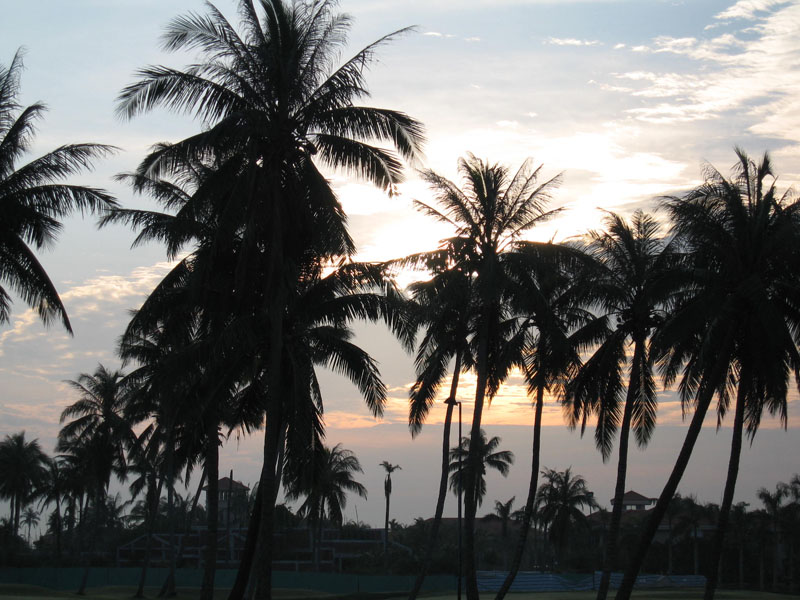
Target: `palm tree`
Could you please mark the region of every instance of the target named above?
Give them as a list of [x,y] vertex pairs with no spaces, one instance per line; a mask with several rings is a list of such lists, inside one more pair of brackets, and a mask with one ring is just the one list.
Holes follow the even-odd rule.
[[559,562],[563,569],[566,548],[572,532],[575,528],[586,524],[586,518],[581,509],[597,507],[593,494],[589,491],[585,479],[579,475],[573,475],[571,467],[562,472],[547,468],[542,471],[543,483],[539,486],[537,502],[540,507],[540,517],[547,525],[551,542],[555,546]]
[[707,522],[708,512],[707,508],[698,502],[696,497],[692,495],[688,495],[680,498],[678,502],[678,510],[676,520],[676,532],[683,535],[688,534],[691,539],[692,547],[692,560],[693,568],[692,572],[695,576],[699,574],[699,537],[700,529],[705,522]]
[[502,600],[512,585],[520,566],[526,545],[527,535],[534,517],[540,460],[542,415],[546,393],[564,396],[564,385],[572,376],[580,363],[579,353],[591,347],[606,331],[605,321],[596,318],[583,307],[588,304],[586,293],[591,287],[581,283],[586,266],[586,257],[566,247],[559,250],[554,248],[556,256],[544,261],[534,247],[523,253],[522,270],[516,275],[525,291],[514,301],[522,321],[518,333],[503,347],[509,362],[517,364],[525,376],[534,405],[534,420],[531,471],[526,502],[523,510],[519,537],[509,571],[496,596],[496,600]]
[[60,220],[75,211],[100,211],[114,206],[114,199],[103,190],[61,182],[66,178],[90,168],[94,159],[105,156],[113,151],[113,147],[95,144],[74,144],[62,146],[21,166],[17,166],[18,161],[29,150],[35,135],[34,124],[46,110],[44,104],[36,103],[24,108],[18,103],[23,52],[18,51],[8,66],[0,64],[0,205],[4,214],[0,226],[0,324],[9,322],[11,308],[10,288],[29,306],[34,309],[46,325],[58,318],[69,333],[73,332],[65,308],[54,285],[33,252],[53,244],[62,225]]
[[42,451],[37,439],[26,441],[24,431],[15,434],[7,435],[0,445],[0,497],[10,501],[10,511],[11,531],[14,536],[18,536],[21,515],[24,509],[37,493],[45,476],[45,466],[48,460],[46,454]]
[[508,532],[508,525],[513,513],[512,508],[516,497],[512,497],[508,501],[504,503],[496,499],[493,511],[493,515],[497,517],[501,523],[501,533],[505,562],[504,568],[508,569],[508,546],[507,542]]
[[[656,424],[657,400],[648,343],[654,328],[664,318],[664,312],[677,288],[676,256],[671,245],[664,242],[655,219],[638,210],[629,223],[615,213],[609,213],[605,221],[606,231],[594,231],[589,234],[588,252],[597,262],[597,273],[589,282],[591,298],[603,311],[606,319],[616,323],[567,386],[563,404],[570,428],[580,424],[582,434],[589,417],[597,416],[595,440],[605,462],[611,456],[615,434],[619,431],[619,452],[616,481],[609,532],[606,538],[605,561],[597,595],[597,600],[604,600],[607,596],[611,572],[617,561],[619,533],[626,482],[629,434],[632,428],[638,447],[646,447]],[[628,356],[629,346],[634,352]],[[623,382],[627,373],[627,385]]]
[[391,475],[395,470],[399,470],[401,469],[400,465],[394,465],[387,461],[382,461],[379,466],[381,466],[386,472],[386,478],[384,484],[386,503],[384,535],[384,555],[387,551],[389,527],[389,518],[390,498],[392,491],[392,486]]
[[447,375],[449,364],[453,364],[442,434],[440,477],[434,519],[428,536],[425,557],[419,567],[418,574],[408,600],[415,600],[420,591],[437,544],[445,502],[449,469],[450,434],[460,375],[463,369],[472,363],[469,342],[473,303],[470,274],[458,268],[458,257],[453,246],[442,250],[409,257],[398,262],[403,266],[421,267],[434,274],[429,280],[412,283],[409,287],[415,320],[425,332],[418,345],[415,360],[416,379],[409,393],[409,426],[413,438],[419,433],[435,401]]
[[293,501],[305,495],[305,500],[298,510],[298,514],[307,518],[314,534],[315,546],[315,564],[319,567],[319,545],[322,540],[322,526],[326,518],[336,526],[341,526],[343,518],[343,510],[346,506],[346,497],[348,493],[355,493],[362,498],[367,499],[367,489],[353,478],[354,474],[363,472],[357,457],[350,451],[338,444],[330,449],[322,444],[310,450],[308,468],[303,470],[293,470],[287,486],[287,498]]
[[773,591],[777,590],[780,572],[781,562],[780,558],[781,550],[781,511],[784,500],[788,498],[790,494],[790,488],[783,482],[777,484],[774,493],[762,487],[758,490],[757,495],[763,504],[770,521],[770,532],[774,546],[773,557],[773,574],[772,587]]
[[[627,600],[646,551],[685,470],[713,396],[719,396],[718,422],[724,417],[730,402],[732,381],[737,387],[731,454],[711,559],[717,564],[735,488],[743,429],[754,435],[765,408],[784,422],[789,372],[800,373],[800,359],[796,347],[800,337],[800,323],[793,307],[800,293],[796,276],[799,254],[795,251],[800,241],[800,203],[789,195],[778,196],[768,155],[757,165],[739,148],[734,178],[729,180],[709,166],[704,184],[681,198],[671,198],[664,201],[673,221],[673,234],[686,253],[692,278],[673,312],[654,339],[668,385],[683,371],[679,389],[685,407],[693,403],[695,412],[675,466],[648,521],[616,598]],[[706,598],[713,597],[717,575],[714,567],[707,580]]]
[[[343,210],[317,165],[343,169],[392,192],[401,178],[402,163],[393,152],[367,142],[389,143],[407,160],[417,157],[423,140],[420,123],[396,111],[354,105],[355,101],[368,96],[363,74],[378,47],[398,34],[392,34],[363,49],[339,67],[333,68],[346,41],[349,19],[334,12],[334,1],[284,3],[279,0],[263,0],[257,9],[252,2],[241,0],[242,36],[212,4],[206,15],[190,14],[171,21],[164,38],[168,50],[201,50],[200,62],[184,70],[151,66],[140,71],[139,80],[122,91],[118,111],[129,118],[160,105],[193,115],[209,125],[207,131],[151,154],[146,164],[166,170],[175,156],[216,156],[220,168],[204,185],[224,208],[213,240],[218,249],[240,246],[231,271],[235,280],[223,305],[242,314],[266,307],[268,357],[267,362],[265,459],[263,507],[260,539],[271,540],[276,482],[275,466],[283,424],[279,392],[284,315],[309,254],[324,262],[353,254],[353,244],[346,230]],[[260,544],[258,594],[270,597],[271,543]]]
[[[488,468],[495,470],[506,478],[514,461],[514,455],[512,451],[498,449],[502,440],[497,435],[487,439],[485,430],[481,429],[477,450],[479,459],[477,473],[471,477],[469,472],[473,463],[467,460],[472,441],[466,436],[461,438],[460,445],[451,449],[450,456],[450,488],[453,493],[457,494],[463,478],[464,497],[471,495],[475,498],[476,505],[480,506],[487,490],[485,477]],[[475,482],[471,492],[466,486],[469,481]]]
[[[125,450],[135,442],[130,423],[123,414],[127,399],[127,383],[121,371],[110,371],[100,363],[93,374],[82,373],[77,379],[66,382],[79,393],[79,399],[63,410],[60,419],[61,424],[70,419],[59,432],[57,451],[68,451],[80,448],[78,455],[84,461],[82,465],[90,480],[91,497],[94,514],[94,532],[92,536],[92,550],[98,535],[98,529],[103,521],[106,505],[105,499],[112,474],[123,477],[127,467]],[[78,593],[84,594],[88,577],[91,555],[90,551]]]
[[558,176],[544,182],[537,181],[542,167],[536,168],[527,160],[513,177],[505,166],[487,163],[470,154],[466,159],[459,159],[459,171],[465,182],[465,192],[452,182],[431,171],[421,174],[433,189],[441,210],[420,202],[416,203],[424,212],[454,228],[457,236],[445,241],[446,246],[453,247],[459,270],[473,274],[475,312],[472,332],[477,382],[467,462],[472,466],[465,471],[465,565],[468,599],[477,600],[478,594],[474,557],[474,522],[477,505],[475,478],[480,470],[481,421],[485,398],[497,390],[510,365],[502,366],[499,361],[504,329],[502,325],[510,315],[507,300],[517,291],[508,275],[511,259],[521,245],[520,236],[558,211],[545,211],[550,193],[560,180]]
[[40,508],[45,507],[52,503],[56,504],[53,521],[53,531],[55,535],[56,543],[56,560],[60,562],[61,556],[61,541],[63,525],[62,520],[62,501],[68,497],[68,482],[62,464],[62,460],[58,457],[48,458],[45,469],[45,475],[40,486]]
[[27,527],[27,541],[30,546],[31,543],[31,529],[39,524],[39,513],[34,509],[30,506],[28,506],[23,513],[22,518],[21,524]]

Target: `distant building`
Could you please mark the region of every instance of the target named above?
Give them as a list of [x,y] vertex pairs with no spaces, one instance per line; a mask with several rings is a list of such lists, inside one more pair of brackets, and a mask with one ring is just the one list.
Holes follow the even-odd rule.
[[[229,477],[224,477],[218,480],[218,527],[223,530],[229,526],[233,529],[246,528],[248,516],[248,497],[249,487]],[[206,509],[208,512],[208,486],[202,488],[206,495]],[[228,518],[230,514],[230,524]]]
[[[630,490],[625,493],[622,498],[622,506],[624,511],[629,511],[636,510],[634,511],[644,510],[655,503],[657,499],[655,498],[649,498],[642,495],[637,492]],[[612,497],[611,502],[612,506],[616,503]]]

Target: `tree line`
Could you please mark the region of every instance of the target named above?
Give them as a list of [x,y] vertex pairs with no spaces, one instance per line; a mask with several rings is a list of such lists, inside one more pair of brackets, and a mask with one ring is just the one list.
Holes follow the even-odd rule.
[[[85,455],[92,487],[86,505],[102,513],[111,472],[134,468],[152,505],[165,485],[170,507],[178,474],[201,464],[209,488],[207,566],[216,557],[218,450],[225,432],[264,430],[264,456],[246,549],[231,598],[270,598],[277,495],[282,481],[289,489],[305,489],[325,465],[323,394],[315,369],[330,368],[354,382],[372,415],[381,416],[387,395],[375,361],[352,340],[355,319],[385,323],[405,348],[415,352],[416,380],[410,392],[409,427],[416,436],[445,385],[448,398],[443,436],[439,492],[427,554],[435,551],[450,463],[450,432],[461,373],[474,372],[477,382],[468,441],[461,444],[466,588],[469,600],[477,599],[475,536],[483,410],[512,371],[524,374],[533,406],[532,468],[519,539],[499,599],[508,591],[518,569],[535,512],[543,404],[551,397],[561,404],[569,426],[582,431],[594,421],[596,445],[606,460],[617,447],[617,476],[598,599],[607,596],[611,570],[619,566],[619,536],[630,436],[643,448],[657,424],[657,383],[677,389],[689,427],[673,470],[629,558],[617,599],[627,599],[657,530],[667,514],[709,409],[715,401],[718,424],[733,410],[733,432],[728,471],[710,556],[718,565],[731,516],[742,440],[755,436],[765,410],[786,425],[790,373],[800,382],[798,258],[798,205],[791,192],[779,194],[768,154],[755,162],[740,149],[730,178],[707,165],[703,185],[678,196],[660,199],[667,226],[640,210],[629,219],[609,212],[602,229],[568,243],[530,242],[525,234],[561,212],[548,206],[561,176],[546,178],[530,159],[516,171],[469,154],[458,162],[461,184],[422,169],[435,201],[415,206],[454,231],[433,250],[379,264],[357,262],[344,211],[322,168],[339,169],[393,194],[403,179],[404,163],[419,161],[424,140],[422,123],[399,111],[360,105],[369,95],[364,73],[380,47],[406,30],[391,33],[340,62],[350,22],[330,1],[284,4],[281,0],[241,1],[238,29],[215,6],[171,20],[162,40],[166,50],[195,52],[198,61],[185,68],[145,66],[118,96],[117,113],[127,120],[161,107],[193,116],[205,125],[186,140],[156,144],[135,170],[117,178],[160,204],[157,211],[123,208],[106,191],[62,182],[115,149],[97,144],[69,144],[19,167],[44,105],[18,105],[21,53],[0,71],[0,195],[4,208],[0,245],[0,323],[9,321],[12,291],[47,323],[57,320],[71,332],[65,308],[33,251],[54,242],[62,217],[76,210],[100,213],[100,225],[125,224],[138,232],[135,243],[162,242],[174,266],[132,315],[118,346],[127,375],[100,368],[74,382],[81,399],[66,410],[59,443]],[[421,271],[422,280],[401,291],[393,278],[399,269]],[[125,406],[94,406],[108,389],[117,385],[116,398]],[[201,598],[212,597],[214,569],[205,570]],[[717,569],[710,569],[705,596],[714,596]],[[114,452],[101,452],[92,443],[114,439]],[[426,574],[424,565],[410,597],[415,597]]]

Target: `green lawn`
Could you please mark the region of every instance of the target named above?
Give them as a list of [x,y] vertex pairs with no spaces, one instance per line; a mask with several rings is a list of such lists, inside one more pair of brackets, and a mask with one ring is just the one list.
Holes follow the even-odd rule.
[[[22,600],[32,598],[43,600],[61,600],[65,598],[77,598],[73,592],[57,591],[37,586],[2,584],[0,588],[0,597],[6,600]],[[332,595],[308,590],[285,589],[273,591],[273,597],[283,600],[388,600],[385,594]],[[687,590],[659,590],[635,592],[633,596],[636,600],[694,600],[702,597],[702,589],[689,589]],[[506,597],[510,600],[592,600],[596,595],[592,592],[551,592],[549,593],[511,593]],[[134,587],[103,587],[89,589],[86,599],[96,600],[129,600],[133,595]],[[748,591],[720,591],[715,596],[720,600],[783,600],[800,597]],[[179,588],[177,597],[185,600],[197,598],[198,592],[196,588]],[[424,600],[456,600],[456,594],[424,596]],[[227,597],[228,589],[217,590],[215,600],[223,600]],[[146,593],[147,598],[155,598],[158,590],[147,588]],[[487,592],[482,596],[487,600],[493,599],[493,594]],[[406,597],[402,596],[390,600],[400,600]]]
[[[39,586],[6,584],[0,584],[0,597],[4,600],[19,600],[31,598],[37,598],[41,600],[60,600],[66,598],[74,599],[79,598],[71,591],[55,590]],[[136,588],[128,586],[108,586],[110,587],[89,588],[86,596],[87,600],[131,600]],[[273,597],[282,600],[304,600],[308,599],[319,600],[338,600],[342,596],[335,596],[311,590],[291,589],[273,591]],[[177,598],[186,600],[197,598],[199,590],[195,588],[178,588]],[[214,600],[226,600],[229,589],[218,589],[215,593]],[[147,598],[152,599],[156,598],[159,590],[158,588],[145,588],[145,594]]]

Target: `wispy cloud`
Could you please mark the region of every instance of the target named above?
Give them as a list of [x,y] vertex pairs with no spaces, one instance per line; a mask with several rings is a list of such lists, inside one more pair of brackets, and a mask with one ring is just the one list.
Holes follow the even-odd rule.
[[[627,113],[641,121],[662,124],[718,119],[731,111],[740,111],[756,118],[749,129],[754,133],[791,140],[800,139],[800,71],[794,66],[800,63],[800,4],[762,0],[740,1],[717,15],[717,19],[733,18],[758,20],[743,36],[731,33],[707,38],[659,36],[647,45],[631,48],[635,52],[678,55],[703,64],[700,71],[658,73],[646,70],[612,75],[617,79],[624,79],[641,84],[629,90],[621,89],[616,90],[639,98],[658,100],[658,103],[630,108]],[[615,85],[606,81],[610,91]]]
[[562,46],[597,46],[602,45],[602,42],[595,40],[585,40],[573,38],[562,38],[550,37],[545,39],[543,43],[551,45]]
[[733,5],[714,16],[717,20],[736,19],[754,19],[762,15],[759,13],[765,13],[771,11],[771,9],[789,4],[791,0],[739,0]]

